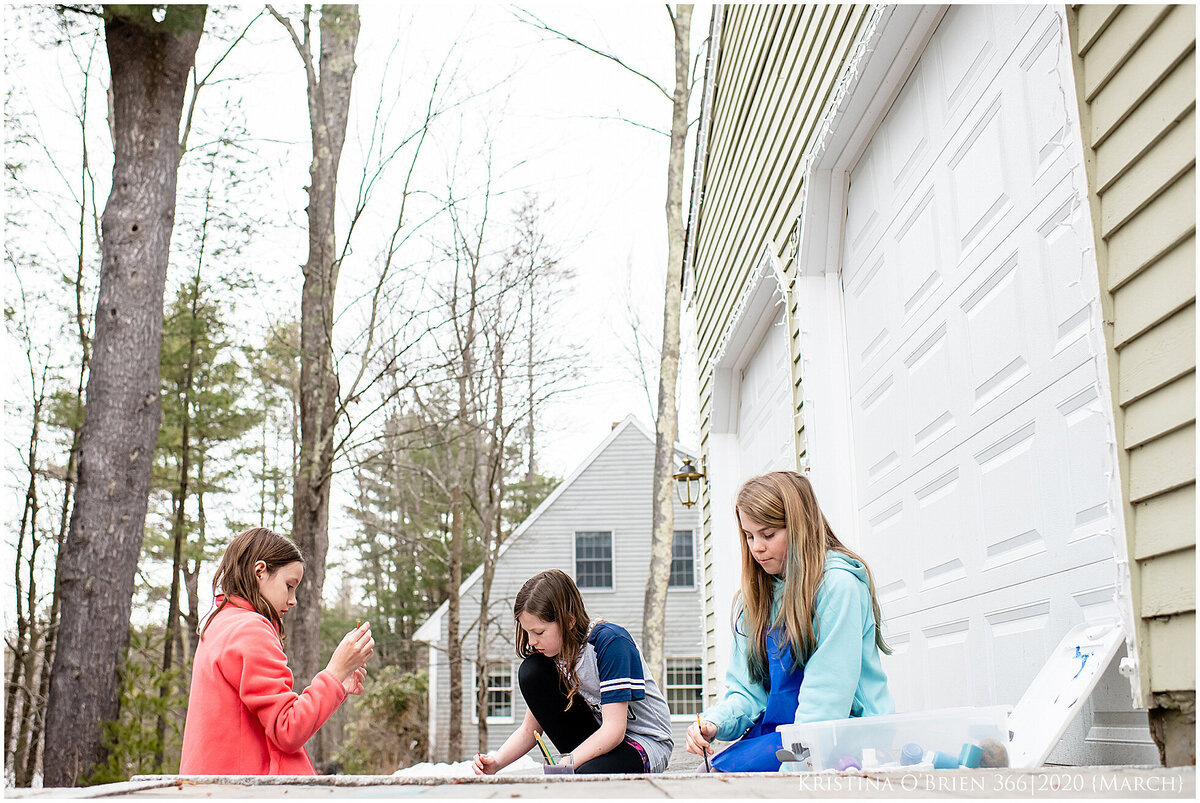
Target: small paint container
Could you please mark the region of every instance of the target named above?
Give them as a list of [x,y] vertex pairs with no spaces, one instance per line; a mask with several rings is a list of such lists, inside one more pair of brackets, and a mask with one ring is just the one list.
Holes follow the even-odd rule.
[[836,762],[836,767],[838,771],[846,771],[850,769],[861,770],[861,764],[854,756],[843,756]]
[[982,756],[982,750],[979,746],[968,743],[964,743],[961,749],[958,762],[960,766],[973,769],[979,768]]
[[901,751],[900,763],[903,767],[920,763],[924,752],[921,746],[915,743],[909,743],[904,745]]
[[934,753],[932,762],[934,769],[949,769],[958,768],[959,762],[955,757],[947,753],[940,751]]

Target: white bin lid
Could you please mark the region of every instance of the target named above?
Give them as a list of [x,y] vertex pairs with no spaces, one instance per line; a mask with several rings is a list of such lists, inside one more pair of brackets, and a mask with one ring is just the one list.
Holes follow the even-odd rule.
[[1063,734],[1080,710],[1124,641],[1124,634],[1119,621],[1105,624],[1080,625],[1068,632],[1060,642],[1009,716],[1009,726],[1012,736],[1009,746],[1009,763],[1012,768],[1036,768],[1043,764],[1058,744]]

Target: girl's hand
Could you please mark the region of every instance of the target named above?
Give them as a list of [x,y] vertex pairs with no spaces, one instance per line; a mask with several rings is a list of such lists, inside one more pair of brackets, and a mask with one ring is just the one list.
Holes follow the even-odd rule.
[[364,683],[366,675],[366,671],[365,667],[360,667],[353,672],[351,676],[344,681],[343,685],[348,695],[362,695],[364,688]]
[[501,768],[495,758],[489,754],[485,754],[477,753],[474,757],[472,765],[476,775],[493,775]]
[[690,724],[686,733],[686,751],[699,755],[710,754],[714,753],[709,742],[716,736],[717,726],[709,721],[702,721],[699,726],[695,723]]
[[332,655],[327,668],[339,681],[346,683],[351,677],[355,670],[361,668],[373,653],[374,643],[368,622],[364,622],[358,627],[346,634]]

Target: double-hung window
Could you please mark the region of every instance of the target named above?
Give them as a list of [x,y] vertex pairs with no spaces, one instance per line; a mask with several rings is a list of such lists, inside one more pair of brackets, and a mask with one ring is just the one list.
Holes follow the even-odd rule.
[[498,663],[489,666],[487,693],[487,714],[489,722],[513,722],[513,683],[511,665],[506,663]]
[[580,589],[613,589],[613,539],[611,531],[576,531],[575,536],[575,582]]
[[694,716],[703,710],[703,699],[702,666],[699,658],[666,658],[665,686],[666,698],[671,714],[678,717]]
[[[487,722],[492,723],[513,723],[513,674],[511,664],[507,662],[493,662],[488,665],[487,676]],[[464,694],[465,707],[471,711],[471,722],[478,722],[478,712],[476,707],[475,686],[473,682],[468,692]],[[474,669],[475,663],[469,664]]]
[[694,545],[693,532],[689,530],[675,530],[673,535],[671,564],[668,588],[690,588],[695,586],[694,557]]

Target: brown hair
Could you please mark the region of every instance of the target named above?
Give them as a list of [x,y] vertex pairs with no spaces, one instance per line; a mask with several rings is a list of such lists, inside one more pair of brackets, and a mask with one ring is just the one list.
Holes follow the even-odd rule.
[[[763,682],[767,677],[766,632],[777,624],[783,624],[792,653],[797,662],[806,662],[816,645],[815,618],[817,592],[823,580],[826,551],[833,550],[862,564],[867,574],[869,591],[874,618],[876,646],[886,654],[892,654],[882,635],[882,618],[872,575],[866,562],[837,538],[819,507],[810,481],[794,471],[777,471],[752,478],[744,483],[737,495],[735,514],[741,539],[742,565],[740,611],[749,627],[748,664],[752,676]],[[788,544],[785,560],[783,605],[773,622],[770,615],[774,579],[753,559],[741,519],[743,514],[768,528],[786,528]]]
[[213,582],[213,595],[222,595],[221,602],[200,628],[200,638],[214,617],[228,604],[231,596],[242,597],[260,614],[269,620],[280,634],[281,643],[287,639],[282,630],[282,621],[278,612],[261,594],[254,568],[257,562],[264,561],[268,573],[273,574],[285,565],[304,560],[297,546],[288,538],[267,528],[259,527],[243,531],[231,541],[217,567]]
[[[516,620],[522,613],[528,613],[544,621],[558,623],[562,636],[562,649],[557,663],[562,669],[568,690],[568,711],[580,684],[575,671],[576,662],[587,638],[590,621],[580,592],[572,579],[563,570],[551,569],[539,573],[525,582],[515,598],[513,613]],[[528,657],[536,652],[529,646],[528,635],[517,620],[516,625],[516,650],[519,657]]]

